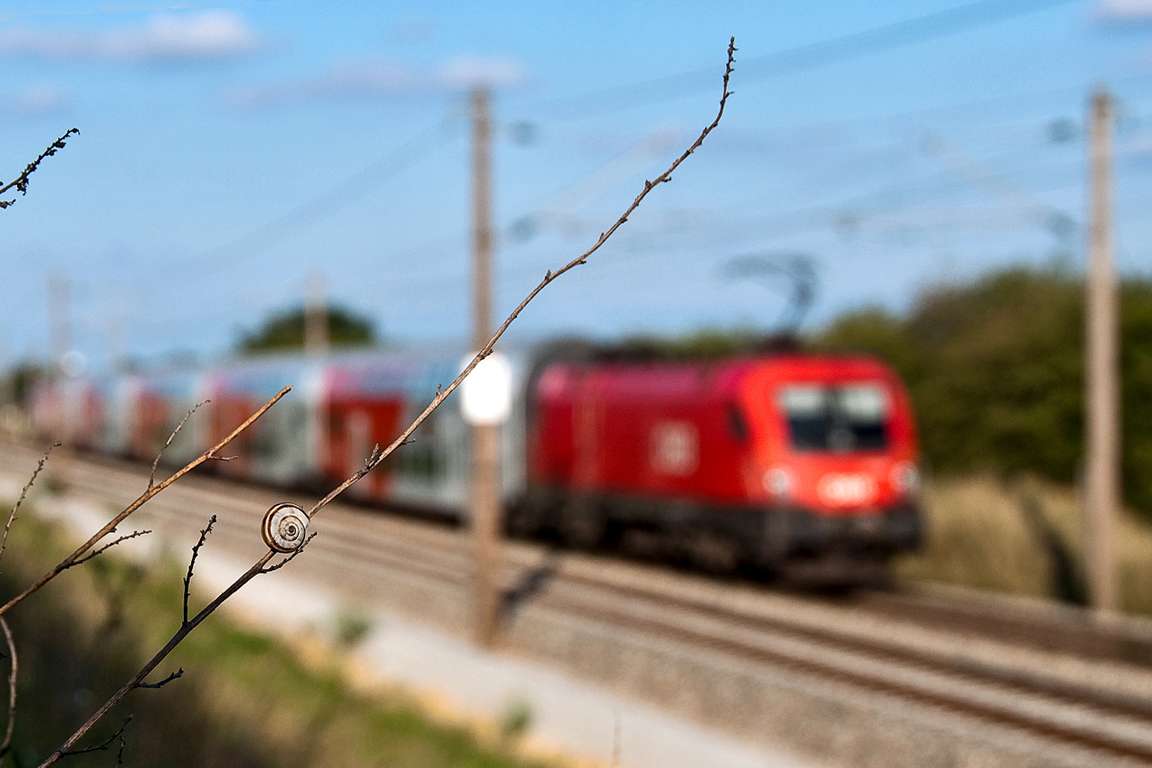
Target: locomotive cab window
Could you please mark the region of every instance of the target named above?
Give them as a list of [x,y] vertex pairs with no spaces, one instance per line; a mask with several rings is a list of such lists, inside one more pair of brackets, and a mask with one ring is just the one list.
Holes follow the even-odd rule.
[[784,386],[778,392],[777,403],[788,424],[792,449],[805,451],[830,451],[837,452],[883,450],[888,447],[886,424],[889,413],[888,397],[882,385],[866,383],[834,386],[804,384]]

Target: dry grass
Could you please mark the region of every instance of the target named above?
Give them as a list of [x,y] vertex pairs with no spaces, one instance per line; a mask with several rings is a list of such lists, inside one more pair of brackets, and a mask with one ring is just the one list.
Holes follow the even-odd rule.
[[[928,535],[923,551],[900,558],[895,564],[896,579],[907,582],[936,582],[1018,595],[1073,600],[1077,597],[1056,571],[1052,544],[1046,544],[1043,527],[1048,526],[1070,558],[1074,579],[1082,581],[1080,505],[1075,489],[1030,477],[1004,480],[989,476],[936,479],[925,487],[924,504]],[[1123,607],[1126,612],[1152,615],[1152,524],[1131,514],[1123,514],[1117,529],[1117,552]],[[1043,520],[1030,519],[1026,509],[1030,498]]]

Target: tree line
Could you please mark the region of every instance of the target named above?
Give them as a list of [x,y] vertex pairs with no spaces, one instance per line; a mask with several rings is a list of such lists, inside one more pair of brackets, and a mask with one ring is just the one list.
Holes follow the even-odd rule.
[[[810,343],[816,349],[865,351],[890,361],[907,383],[916,408],[923,453],[931,469],[939,474],[990,471],[1003,474],[1034,473],[1062,482],[1077,482],[1084,454],[1084,277],[1066,268],[1010,267],[963,283],[926,288],[903,315],[873,307],[845,313],[811,336]],[[1152,278],[1131,276],[1121,282],[1122,473],[1125,503],[1152,518]]]

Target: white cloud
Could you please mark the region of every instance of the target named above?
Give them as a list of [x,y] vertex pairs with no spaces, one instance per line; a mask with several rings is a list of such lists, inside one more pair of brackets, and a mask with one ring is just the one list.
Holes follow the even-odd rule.
[[201,12],[175,15],[169,14],[154,16],[143,25],[106,31],[62,30],[15,26],[0,30],[0,55],[82,60],[120,60],[154,62],[222,59],[253,52],[260,47],[259,39],[240,15],[226,10],[210,10]]
[[1102,21],[1115,23],[1152,22],[1152,0],[1098,0],[1092,12],[1096,18]]
[[381,97],[462,90],[480,84],[496,87],[509,87],[523,84],[528,76],[519,62],[510,57],[457,57],[431,68],[420,68],[392,61],[377,60],[343,63],[315,76],[278,84],[245,88],[232,93],[227,100],[234,106],[251,107],[280,103],[338,98]]

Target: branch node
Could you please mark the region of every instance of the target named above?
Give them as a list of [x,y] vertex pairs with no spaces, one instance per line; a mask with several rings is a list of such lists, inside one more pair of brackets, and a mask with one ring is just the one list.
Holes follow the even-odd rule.
[[158,466],[164,453],[188,420],[200,407],[210,401],[204,400],[193,406],[185,415],[169,436],[153,461],[148,483],[147,490],[152,490],[155,483],[155,474]]
[[133,716],[129,715],[125,720],[117,731],[105,741],[100,744],[76,750],[64,750],[59,753],[60,757],[74,756],[93,752],[106,750],[115,741],[119,740],[120,744],[120,758],[122,758],[123,750],[125,743],[123,737],[123,733],[127,726],[131,721]]
[[171,682],[182,677],[184,673],[182,666],[176,671],[157,683],[146,683],[142,681],[135,684],[135,688],[156,689],[161,688]]
[[289,554],[280,561],[276,563],[262,567],[257,572],[261,574],[271,573],[285,566],[304,551],[305,547],[318,535],[313,531],[308,537],[298,548]]
[[[62,571],[80,565],[98,556],[112,547],[125,541],[153,533],[151,529],[135,531],[127,535],[122,536],[108,544],[64,565],[59,569]],[[114,527],[107,532],[114,533],[117,529]]]

